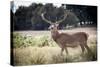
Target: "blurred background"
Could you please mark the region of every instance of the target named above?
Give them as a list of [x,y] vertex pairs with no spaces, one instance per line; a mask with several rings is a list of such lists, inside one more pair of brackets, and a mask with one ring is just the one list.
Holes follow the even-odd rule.
[[89,26],[87,27],[95,26],[96,28],[97,24],[97,7],[95,6],[77,5],[65,4],[61,4],[45,3],[34,3],[26,2],[18,3],[20,2],[16,3],[15,1],[15,4],[12,0],[11,4],[11,8],[10,11],[12,24],[14,29],[12,30],[47,30],[49,25],[51,25],[44,21],[43,21],[41,17],[41,12],[42,14],[45,10],[46,12],[46,18],[51,21],[53,22],[56,21],[56,16],[58,21],[59,20],[62,19],[63,13],[65,10],[68,15],[66,19],[64,19],[66,20],[62,22],[59,27],[61,29],[69,29],[70,27],[72,28],[81,27],[85,27]]

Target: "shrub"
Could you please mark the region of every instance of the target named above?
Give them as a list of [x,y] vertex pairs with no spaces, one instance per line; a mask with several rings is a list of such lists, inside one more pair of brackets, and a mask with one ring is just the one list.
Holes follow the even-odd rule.
[[23,47],[32,46],[44,47],[45,46],[52,46],[50,47],[56,46],[56,43],[52,40],[54,39],[50,38],[51,37],[46,35],[38,36],[33,36],[35,37],[31,36],[22,36],[21,34],[15,33],[13,35],[13,44],[12,44],[14,47],[15,48]]

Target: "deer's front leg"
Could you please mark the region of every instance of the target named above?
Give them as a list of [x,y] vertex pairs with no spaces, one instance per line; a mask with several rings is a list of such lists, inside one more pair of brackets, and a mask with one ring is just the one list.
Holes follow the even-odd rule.
[[82,52],[83,54],[85,50],[85,49],[83,45],[84,44],[80,44],[80,45]]
[[61,48],[61,55],[63,55],[64,48]]
[[67,47],[65,48],[66,54],[68,54],[68,50]]

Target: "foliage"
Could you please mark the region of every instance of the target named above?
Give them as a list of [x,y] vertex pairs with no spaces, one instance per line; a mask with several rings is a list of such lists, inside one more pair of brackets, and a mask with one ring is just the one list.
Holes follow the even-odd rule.
[[33,3],[31,5],[26,7],[27,6],[19,6],[19,7],[14,14],[11,9],[11,17],[13,21],[11,22],[14,23],[14,30],[44,30],[48,29],[49,24],[42,20],[40,15],[42,15],[40,14],[46,11],[47,12],[46,17],[47,19],[54,22],[55,20],[56,22],[56,16],[58,21],[59,20],[61,19],[63,15],[65,10],[67,10],[68,17],[67,18],[65,22],[64,20],[62,24],[61,25],[61,26],[68,25],[66,24],[71,25],[77,24],[79,21],[95,21],[93,22],[97,23],[96,20],[97,16],[96,15],[97,8],[94,6],[93,8],[88,6],[84,6],[74,5],[75,6],[71,5],[66,5],[65,4],[66,8],[63,7],[63,4],[61,7],[57,7],[52,4],[53,3],[48,3],[44,5],[40,3],[39,4]]
[[[22,47],[35,46],[41,47],[45,46],[53,46],[51,47],[56,46],[55,42],[49,37],[51,36],[45,36],[47,35],[41,36],[35,36],[37,37],[33,36],[35,37],[31,36],[22,36],[21,34],[15,33],[13,35],[13,44],[14,46],[12,47],[17,48]],[[52,45],[50,45],[50,44],[51,44]]]
[[24,44],[23,40],[24,42],[24,37],[22,37],[22,36],[18,34],[14,34],[13,37],[13,47],[20,47]]

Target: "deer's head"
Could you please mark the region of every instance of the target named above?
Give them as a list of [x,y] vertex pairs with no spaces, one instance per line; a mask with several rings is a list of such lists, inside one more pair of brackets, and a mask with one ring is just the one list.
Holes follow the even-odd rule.
[[57,23],[52,23],[49,27],[48,29],[53,30],[58,30],[59,26],[59,24]]
[[[52,31],[56,31],[57,30],[60,23],[66,19],[67,15],[64,11],[64,13],[63,18],[60,20],[56,20],[56,22],[52,22],[52,21],[46,19],[46,18],[43,16],[47,13],[45,12],[41,14],[42,19],[51,25],[49,26],[48,30],[49,29]],[[57,18],[57,17],[56,16],[56,18]]]

